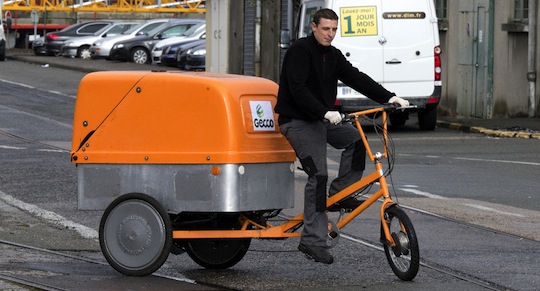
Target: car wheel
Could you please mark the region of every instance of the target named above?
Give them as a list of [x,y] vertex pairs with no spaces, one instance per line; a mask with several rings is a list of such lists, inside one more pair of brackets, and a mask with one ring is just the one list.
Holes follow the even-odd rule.
[[131,51],[131,61],[137,64],[144,64],[148,63],[149,59],[149,54],[147,50],[143,48],[136,48]]
[[5,42],[4,40],[0,40],[0,61],[5,61],[5,51],[6,47],[5,46]]
[[434,130],[436,126],[437,116],[437,108],[438,107],[434,106],[432,107],[428,107],[424,109],[419,110],[418,112],[418,116],[419,126],[421,130]]
[[90,47],[88,46],[82,46],[78,49],[77,53],[77,57],[81,58],[82,59],[89,59],[91,58]]

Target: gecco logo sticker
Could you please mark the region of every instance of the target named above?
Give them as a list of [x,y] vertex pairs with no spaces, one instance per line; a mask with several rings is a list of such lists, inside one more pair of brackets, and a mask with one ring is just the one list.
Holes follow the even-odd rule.
[[252,117],[253,125],[255,131],[275,131],[275,125],[274,116],[271,103],[270,101],[250,101],[250,108],[252,113]]

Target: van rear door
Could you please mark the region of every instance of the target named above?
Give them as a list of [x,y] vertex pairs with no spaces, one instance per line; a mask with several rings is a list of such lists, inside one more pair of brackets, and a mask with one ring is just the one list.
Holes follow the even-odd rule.
[[[341,1],[334,1],[332,9],[340,16],[340,21],[337,33],[332,44],[340,50],[355,67],[367,74],[379,83],[383,83],[384,79],[383,63],[384,57],[383,50],[379,42],[380,35],[382,31],[381,12],[380,6],[382,0],[349,1],[343,0]],[[340,86],[338,89],[338,98],[343,97],[358,98],[359,93],[346,86]]]
[[[352,64],[381,84],[386,88],[401,97],[419,97],[426,98],[434,92],[434,49],[438,44],[438,33],[434,7],[431,0],[364,0],[360,1],[342,0],[331,1],[331,8],[339,14],[340,22],[337,34],[332,44],[340,49]],[[338,91],[338,100],[357,99],[362,95],[347,87],[341,85]],[[357,100],[347,105],[361,105],[367,106],[371,103],[364,100],[362,105]]]
[[381,4],[382,10],[383,30],[379,41],[383,47],[384,86],[402,97],[411,97],[430,96],[434,91],[434,50],[438,43],[438,30],[435,16],[434,7],[430,6],[431,1],[423,0],[408,1],[398,0],[383,0]]

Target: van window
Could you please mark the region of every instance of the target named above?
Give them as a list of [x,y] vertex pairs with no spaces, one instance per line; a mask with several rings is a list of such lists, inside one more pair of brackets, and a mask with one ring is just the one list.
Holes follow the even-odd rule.
[[319,8],[320,7],[306,7],[303,19],[302,28],[302,34],[298,37],[305,37],[310,34],[311,34],[311,25],[313,18],[314,15]]

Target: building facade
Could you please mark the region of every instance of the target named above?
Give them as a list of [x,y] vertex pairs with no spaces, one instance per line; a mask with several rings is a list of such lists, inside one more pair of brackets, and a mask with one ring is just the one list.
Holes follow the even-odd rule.
[[[536,17],[538,13],[537,0],[433,0],[437,11],[441,46],[443,89],[441,102],[439,108],[439,114],[484,118],[505,117],[540,117],[539,102],[539,94],[536,88],[536,69],[539,65],[540,44],[536,36]],[[279,48],[280,29],[292,29],[299,0],[212,0],[207,2],[207,10],[212,10],[212,6],[217,2],[224,2],[234,17],[229,18],[230,31],[229,58],[235,60],[228,71],[234,73],[262,76],[277,82],[279,74],[280,64],[285,50]]]
[[539,100],[536,88],[536,69],[538,65],[538,41],[536,37],[536,15],[538,15],[537,0],[461,0],[457,1],[435,0],[439,22],[443,67],[443,91],[440,109],[445,114],[484,118],[539,116],[538,104]]

